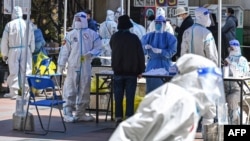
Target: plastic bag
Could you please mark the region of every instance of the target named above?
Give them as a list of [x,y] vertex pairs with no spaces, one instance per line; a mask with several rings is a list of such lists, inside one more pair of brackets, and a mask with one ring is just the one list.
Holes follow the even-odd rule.
[[[104,80],[101,78],[99,78],[99,92],[104,93],[105,92],[109,92],[110,91],[107,83],[104,83]],[[96,79],[97,81],[96,77],[93,77],[91,80],[91,88],[90,92],[93,93],[97,92],[96,91]]]
[[[144,98],[144,97],[137,95],[135,95],[134,104],[134,112],[136,112],[136,111],[139,106],[139,105]],[[125,118],[126,108],[126,97],[124,97],[123,102],[123,114],[124,118],[123,116],[124,120],[126,117]],[[114,113],[113,117],[115,117],[115,101],[113,101],[113,110],[114,112],[113,115]]]
[[[33,56],[33,74],[37,74],[36,73],[39,68],[39,75],[42,75],[55,74],[56,66],[54,62],[52,60],[49,65],[49,66],[40,65],[41,61],[45,59],[48,59],[49,57],[41,51],[36,55],[38,56]],[[47,67],[48,69],[46,72]]]

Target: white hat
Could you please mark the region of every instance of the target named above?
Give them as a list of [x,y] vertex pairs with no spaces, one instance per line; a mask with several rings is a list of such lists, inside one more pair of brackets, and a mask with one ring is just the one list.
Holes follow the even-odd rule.
[[187,10],[183,7],[178,7],[176,10],[175,16],[177,16],[181,14],[188,13],[188,11],[185,11]]

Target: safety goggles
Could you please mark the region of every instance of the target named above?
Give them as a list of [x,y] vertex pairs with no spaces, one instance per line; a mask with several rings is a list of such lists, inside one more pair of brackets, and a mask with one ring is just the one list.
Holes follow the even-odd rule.
[[220,101],[224,101],[224,84],[221,70],[219,68],[211,67],[206,67],[204,68],[199,68],[197,71],[198,75],[198,79],[200,84],[202,88],[202,90],[204,94],[209,101],[211,103],[216,104],[216,102]]
[[86,18],[86,15],[82,14],[78,14],[74,17],[77,17]]
[[239,44],[234,42],[235,43],[230,43],[230,46],[241,46]]
[[203,15],[208,15],[209,13],[209,11],[205,11],[204,13],[203,11]]
[[155,24],[162,24],[164,22],[159,21],[155,21]]

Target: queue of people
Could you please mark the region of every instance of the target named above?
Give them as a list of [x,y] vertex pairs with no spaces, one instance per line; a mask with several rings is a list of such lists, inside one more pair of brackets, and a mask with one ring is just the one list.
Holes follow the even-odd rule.
[[[195,23],[192,19],[187,10],[182,7],[178,7],[175,14],[183,23],[179,26],[173,26],[167,21],[164,9],[158,8],[155,18],[150,24],[146,34],[146,28],[141,28],[127,15],[119,7],[116,13],[111,10],[107,10],[106,20],[100,25],[100,29],[95,28],[96,22],[92,19],[90,10],[76,13],[72,23],[72,29],[65,37],[65,41],[61,48],[57,63],[57,73],[61,73],[67,68],[67,73],[63,88],[63,98],[66,102],[63,107],[65,122],[93,121],[94,117],[86,112],[90,102],[91,64],[92,59],[100,55],[110,55],[112,61],[106,63],[112,67],[114,77],[115,116],[117,128],[109,140],[118,140],[143,138],[143,140],[171,140],[177,137],[181,140],[194,138],[195,129],[197,128],[199,119],[203,117],[202,123],[204,126],[213,124],[216,117],[216,106],[219,106],[213,100],[225,97],[224,88],[235,88],[235,90],[226,91],[226,100],[221,100],[225,103],[229,103],[229,109],[230,123],[234,124],[238,117],[237,112],[239,100],[239,94],[238,87],[234,85],[235,87],[221,85],[223,80],[218,64],[218,52],[215,40],[211,31],[207,29],[211,24],[210,14],[207,8],[201,7],[197,8],[194,12],[195,16]],[[1,43],[1,53],[4,62],[8,61],[9,68],[13,68],[18,65],[18,69],[9,69],[10,73],[7,80],[8,85],[10,89],[10,94],[3,95],[6,97],[13,97],[17,95],[17,90],[20,88],[24,73],[31,74],[32,58],[31,56],[35,49],[34,31],[30,30],[29,47],[27,57],[26,72],[24,72],[24,54],[24,42],[26,31],[26,23],[22,18],[22,10],[18,7],[14,7],[11,21],[6,25]],[[161,68],[169,72],[169,67],[174,65],[173,59],[178,70],[178,74],[168,83],[164,84],[162,80],[157,78],[146,78],[146,96],[135,114],[134,107],[134,102],[137,80],[142,77],[142,73]],[[225,65],[237,67],[245,72],[249,71],[247,60],[241,55],[239,42],[233,37],[228,41],[229,47],[229,55],[225,61]],[[219,90],[212,94],[205,85],[197,85],[200,84],[207,84],[208,82],[212,85],[208,88]],[[122,102],[125,95],[127,98],[125,115],[124,115]],[[177,125],[166,134],[164,130],[164,136],[162,130],[173,125]],[[228,17],[227,22],[234,21],[237,27],[236,19]],[[181,119],[183,112],[187,115],[187,119]],[[173,113],[173,118],[170,117],[169,113]],[[149,60],[144,60],[146,54]],[[131,28],[138,28],[137,33],[135,29],[131,30]],[[190,84],[190,77],[194,78]],[[192,129],[190,133],[187,133],[188,129]],[[174,32],[178,33],[176,38]],[[8,36],[10,31],[12,36]],[[171,97],[174,92],[175,96]]]

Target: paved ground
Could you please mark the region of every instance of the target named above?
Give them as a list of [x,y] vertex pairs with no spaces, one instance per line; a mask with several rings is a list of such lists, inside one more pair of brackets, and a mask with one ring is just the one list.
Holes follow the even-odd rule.
[[[13,118],[12,116],[15,111],[16,101],[17,100],[12,100],[8,98],[3,98],[3,93],[0,93],[0,141],[7,141],[5,140],[12,141],[107,141],[112,133],[115,129],[115,122],[110,120],[109,116],[107,122],[104,121],[104,113],[101,114],[100,121],[98,124],[94,122],[69,123],[66,123],[67,131],[66,133],[56,133],[52,132],[47,134],[46,136],[36,135],[24,134],[24,132],[22,131],[17,130],[13,130]],[[62,127],[60,122],[59,113],[60,112],[55,111],[54,113],[52,125],[51,127],[54,129],[61,129]],[[35,123],[35,131],[41,131],[38,119],[33,109],[32,111]],[[42,111],[42,116],[45,122],[48,118],[47,114],[49,113],[49,112],[48,108],[43,108]],[[200,138],[200,133],[197,133],[197,138]],[[197,139],[194,141],[204,141],[201,139]]]

